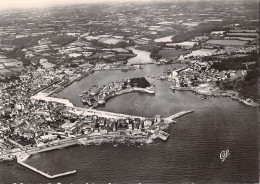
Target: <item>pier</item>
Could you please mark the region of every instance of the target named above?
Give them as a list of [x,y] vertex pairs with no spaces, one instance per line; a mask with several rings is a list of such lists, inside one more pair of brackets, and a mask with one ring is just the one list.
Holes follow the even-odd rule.
[[166,118],[163,119],[170,122],[171,122],[175,119],[187,114],[194,112],[193,110],[191,111],[182,111],[173,115],[170,116]]
[[18,156],[17,160],[17,164],[18,162],[19,164],[24,166],[25,167],[46,177],[51,179],[67,175],[74,174],[76,173],[76,170],[66,172],[54,175],[51,175],[47,173],[44,173],[44,172],[37,169],[23,162],[23,161],[27,159],[20,159]]

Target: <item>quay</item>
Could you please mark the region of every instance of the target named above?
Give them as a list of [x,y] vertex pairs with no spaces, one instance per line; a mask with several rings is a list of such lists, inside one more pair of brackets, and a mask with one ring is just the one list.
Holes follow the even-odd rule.
[[75,174],[76,172],[76,170],[66,172],[54,175],[51,175],[47,173],[44,173],[44,172],[37,169],[23,162],[24,160],[25,162],[26,158],[25,159],[21,158],[18,156],[17,159],[17,163],[33,171],[37,172],[37,173],[42,175],[46,177],[51,179],[67,175]]
[[64,141],[59,143],[55,143],[51,145],[48,145],[48,147],[40,147],[28,150],[29,153],[31,154],[35,154],[37,153],[49,151],[57,149],[61,149],[67,147],[73,146],[75,145],[79,145],[79,141],[78,143],[77,139],[72,139],[74,140],[66,140],[66,142]]
[[117,119],[128,118],[134,119],[135,118],[139,118],[143,120],[148,118],[146,118],[146,117],[130,115],[117,113],[107,111],[103,111],[94,109],[88,109],[80,107],[68,107],[70,112],[73,113],[80,115],[79,114],[86,116],[88,115],[92,116],[90,115],[96,115],[100,117],[111,118]]

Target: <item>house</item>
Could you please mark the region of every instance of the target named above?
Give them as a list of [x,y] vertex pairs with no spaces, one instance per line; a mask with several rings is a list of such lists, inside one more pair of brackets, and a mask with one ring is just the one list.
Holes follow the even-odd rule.
[[57,135],[47,134],[49,135],[45,135],[39,137],[43,140],[53,140],[57,138]]
[[152,122],[153,124],[152,120],[148,119],[147,119],[145,120],[144,121],[144,127],[147,127],[152,126]]

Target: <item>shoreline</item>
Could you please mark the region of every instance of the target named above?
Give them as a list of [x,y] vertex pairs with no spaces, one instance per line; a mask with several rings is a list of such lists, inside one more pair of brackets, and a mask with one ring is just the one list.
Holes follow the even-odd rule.
[[[234,96],[233,96],[229,94],[221,94],[223,93],[214,94],[214,91],[213,94],[203,93],[202,93],[197,90],[187,87],[172,87],[169,89],[173,90],[182,91],[187,91],[194,92],[195,94],[208,96],[209,97],[228,97],[232,99],[233,100],[238,101],[238,102],[251,107],[259,107],[259,104],[255,102],[254,101],[253,99],[250,100],[253,100],[253,103],[248,102],[245,100],[241,98]],[[226,93],[225,91],[224,93]]]
[[[58,142],[53,143],[49,144],[39,147],[26,148],[15,152],[7,153],[0,155],[0,158],[3,160],[10,161],[5,159],[8,156],[12,156],[13,160],[15,155],[17,157],[25,153],[32,155],[39,153],[44,152],[60,149],[63,149],[71,146],[82,145],[99,145],[103,143],[111,143],[124,144],[127,142],[134,144],[138,143],[149,144],[154,142],[154,140],[146,134],[139,132],[136,134],[129,134],[121,135],[119,130],[118,132],[100,133],[101,132],[82,135],[75,138],[71,138],[63,139]],[[159,129],[162,131],[168,128],[171,123],[175,123],[175,119],[187,114],[194,112],[193,110],[189,111],[182,111],[168,117],[162,118],[165,122],[163,124]],[[93,110],[95,111],[90,113],[88,108],[83,110],[81,107],[81,114],[86,116],[92,114],[97,115],[95,112],[100,112],[97,110]],[[134,116],[123,114],[118,114],[119,116],[114,118],[122,119],[120,118],[135,118],[138,116]],[[104,111],[100,111],[102,117],[102,112],[108,113]],[[129,131],[121,130],[127,133]],[[143,119],[146,117],[141,117],[139,118]],[[160,126],[156,124],[152,126]],[[107,116],[105,113],[103,116]],[[21,158],[20,161],[24,161]],[[88,113],[84,113],[87,112],[88,110]],[[73,107],[76,108],[78,107]],[[116,113],[111,113],[114,114]]]
[[142,92],[151,94],[155,94],[155,91],[153,90],[143,88],[133,87],[132,88],[124,89],[114,93],[114,95],[110,95],[105,98],[104,97],[104,102],[102,101],[104,103],[100,103],[97,107],[100,105],[104,104],[106,103],[108,99],[118,96],[129,93],[134,92]]

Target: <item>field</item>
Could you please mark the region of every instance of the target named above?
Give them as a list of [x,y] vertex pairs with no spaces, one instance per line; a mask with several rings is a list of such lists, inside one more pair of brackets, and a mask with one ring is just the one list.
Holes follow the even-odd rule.
[[244,32],[251,33],[256,33],[256,30],[248,30],[236,29],[232,29],[234,30],[229,30],[229,32],[233,32],[240,33]]
[[7,67],[21,67],[22,66],[22,62],[17,61],[15,62],[11,62],[5,63],[3,64]]
[[90,36],[84,37],[88,40],[99,40],[100,38],[109,37],[112,35],[98,35],[96,36]]
[[135,57],[136,55],[137,54],[127,53],[120,53],[116,55],[119,57]]
[[18,62],[22,63],[22,62],[15,59],[9,58],[1,58],[0,61],[1,63],[5,63]]
[[15,75],[19,72],[21,72],[26,69],[23,67],[23,63],[20,61],[15,59],[9,58],[5,58],[0,56],[1,57],[0,60],[0,75]]
[[208,56],[213,55],[216,51],[216,49],[199,49],[201,50],[191,51],[193,52],[189,54],[184,57],[197,57],[200,56],[198,57],[204,56]]
[[227,33],[228,36],[239,36],[252,37],[257,37],[258,33]]
[[0,70],[5,68],[6,67],[2,64],[0,64]]
[[248,43],[248,41],[234,40],[208,40],[206,43],[218,45],[231,46],[240,46],[244,45]]
[[9,73],[9,75],[13,73],[15,73],[7,69],[1,69],[0,71],[0,75],[8,75]]
[[112,52],[99,52],[94,55],[90,57],[93,58],[103,58],[105,55],[105,57],[111,55],[116,55]]
[[163,38],[158,38],[153,41],[157,42],[172,42],[171,38],[175,35],[170,35],[172,36],[161,37]]
[[55,66],[55,64],[48,62],[44,62],[40,61],[40,64],[45,68],[51,68]]
[[225,39],[232,40],[238,40],[251,41],[256,40],[256,38],[242,37],[225,37]]
[[101,49],[105,51],[107,50],[110,51],[114,51],[122,53],[129,53],[129,50],[122,48],[114,48],[110,49]]
[[109,44],[116,44],[120,42],[126,42],[122,39],[110,38],[100,38],[98,41],[102,43]]
[[199,25],[201,22],[185,22],[187,23],[182,23],[182,25],[194,27]]
[[136,49],[145,51],[149,52],[152,48],[156,47],[156,44],[155,43],[153,44],[140,45],[135,47]]
[[180,50],[170,49],[164,49],[160,51],[159,50],[159,54],[160,54],[162,58],[171,58],[180,57],[178,56],[186,54],[189,52],[187,51]]

